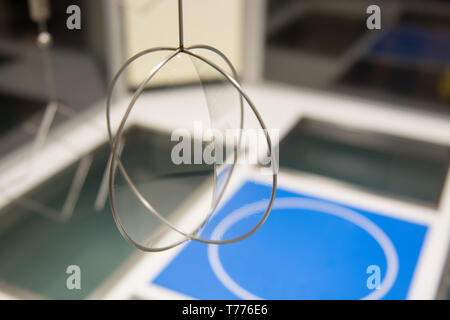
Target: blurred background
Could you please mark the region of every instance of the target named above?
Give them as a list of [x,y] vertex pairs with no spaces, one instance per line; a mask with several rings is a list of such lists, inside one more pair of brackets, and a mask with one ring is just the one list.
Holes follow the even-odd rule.
[[[245,85],[256,86],[262,84],[288,88],[293,91],[310,90],[315,94],[332,93],[344,99],[361,99],[416,115],[450,121],[450,2],[445,0],[401,1],[321,0],[185,0],[185,46],[204,43],[222,50],[233,63]],[[0,290],[14,297],[76,299],[102,296],[116,279],[120,278],[139,256],[136,249],[127,243],[116,229],[107,204],[99,205],[98,188],[102,185],[109,153],[105,142],[17,197],[5,196],[4,190],[11,182],[1,181],[0,238]],[[97,111],[103,113],[109,83],[126,58],[144,49],[159,46],[178,46],[177,2],[172,0],[49,0],[50,14],[44,22],[53,39],[51,58],[57,101],[64,106],[47,126],[48,136],[65,134],[57,129],[71,122],[75,123]],[[280,144],[280,160],[281,168],[323,176],[372,193],[437,210],[441,207],[450,158],[450,146],[369,132],[356,132],[338,125],[304,118],[288,132]],[[30,18],[30,2],[23,0],[1,0],[0,6],[0,170],[5,173],[18,158],[23,158],[23,152],[37,146],[36,137],[41,135],[51,97],[45,77],[46,69],[42,51],[37,44],[39,25]],[[161,74],[144,93],[160,95],[177,85],[187,88],[199,80],[188,68],[179,67]],[[134,129],[127,132],[127,139],[133,142],[126,147],[137,151],[145,149],[151,154],[166,154],[173,147],[164,143],[158,131]],[[137,88],[148,71],[148,65],[156,65],[162,56],[151,56],[133,64],[119,83],[116,92],[117,97],[124,97]],[[88,271],[82,290],[67,291],[65,287],[65,266],[75,262]],[[381,30],[369,30],[366,25],[368,5],[377,4],[381,10]],[[69,5],[77,5],[81,10],[81,29],[69,30],[66,26]],[[440,276],[441,286],[435,298],[450,299],[449,280],[450,261]],[[164,166],[164,159],[151,158],[150,170]],[[71,217],[63,222],[47,217],[61,212]],[[187,198],[186,192],[179,191],[177,202]],[[75,202],[71,204],[66,196],[77,193]],[[216,75],[202,81],[221,82]],[[131,166],[138,160],[124,156]],[[83,168],[88,161],[89,167],[83,176]],[[82,186],[74,182],[82,176]]]
[[[265,76],[269,79],[300,85],[304,85],[401,104],[410,107],[416,107],[427,111],[449,113],[448,80],[449,48],[449,14],[447,1],[388,1],[382,2],[350,1],[269,1],[269,11],[267,29],[267,49],[265,63]],[[365,28],[367,14],[364,9],[370,4],[378,4],[382,13],[382,29],[378,32],[373,32]]]

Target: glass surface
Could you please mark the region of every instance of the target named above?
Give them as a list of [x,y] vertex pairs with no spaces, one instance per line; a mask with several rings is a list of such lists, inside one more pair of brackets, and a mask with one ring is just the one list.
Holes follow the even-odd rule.
[[438,206],[450,158],[450,148],[397,137],[356,130],[310,119],[302,119],[289,133],[282,141],[280,145],[280,166],[322,175],[393,197],[398,197],[436,207]]
[[[96,204],[110,150],[108,145],[103,145],[93,152],[93,161],[71,219],[64,222],[56,221],[35,211],[29,204],[31,203],[55,209],[61,208],[67,196],[77,164],[73,164],[14,202],[0,213],[0,283],[5,283],[40,296],[57,299],[76,299],[88,297],[100,285],[137,250],[123,238],[117,229],[112,216],[108,201],[96,211]],[[146,170],[140,172],[140,176],[144,179],[168,163],[160,157],[169,146],[160,142],[167,142],[167,134],[133,127],[127,131],[125,137],[129,141],[127,148],[132,149],[122,155],[125,165],[145,159]],[[161,185],[157,186],[160,193],[170,194],[171,202],[167,202],[164,212],[169,213],[190,194],[195,185],[179,185],[176,191],[164,189]],[[68,265],[77,265],[81,267],[82,290],[67,290],[65,281],[69,275],[65,272]],[[128,203],[128,210],[135,211],[140,204],[134,200]],[[147,234],[154,233],[158,225],[145,225]],[[135,158],[137,154],[134,150],[140,150],[139,157]]]

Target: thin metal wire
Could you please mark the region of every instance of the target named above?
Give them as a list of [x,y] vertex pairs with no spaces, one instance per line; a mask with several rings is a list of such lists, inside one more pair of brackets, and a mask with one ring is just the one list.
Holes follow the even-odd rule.
[[184,39],[183,14],[183,5],[182,0],[178,0],[178,15],[179,33],[179,47],[183,52],[184,46]]
[[[118,166],[123,176],[138,199],[143,205],[161,221],[170,227],[175,231],[182,234],[186,239],[176,245],[191,239],[192,235],[180,231],[172,225],[153,208],[149,202],[141,195],[138,189],[133,183],[123,165],[117,152],[112,151],[110,159],[110,174],[109,172],[110,182],[109,186],[111,207],[113,208],[113,216],[118,227],[123,236],[141,250],[148,247],[143,247],[139,244],[134,242],[130,236],[126,232],[122,226],[116,210],[115,211],[114,180],[111,187],[111,177],[114,177],[116,166]],[[114,139],[112,132],[110,117],[110,106],[112,97],[112,93],[117,82],[120,76],[131,63],[144,55],[159,51],[174,51],[176,52],[167,58],[154,68],[147,78],[143,81],[139,87],[145,87],[148,82],[159,69],[166,63],[178,53],[178,49],[174,48],[154,48],[145,50],[129,58],[119,70],[111,83],[109,94],[107,100],[107,125],[110,144],[114,151],[114,142],[120,141],[118,133]],[[237,153],[235,153],[235,158],[228,177],[220,194],[212,203],[210,213],[194,232],[195,233],[201,232],[201,230],[216,207],[225,191],[234,169],[237,158]],[[237,77],[237,72],[231,63],[222,52],[212,47],[200,45],[190,47],[190,49],[198,49],[211,50],[217,53],[228,65],[234,76]],[[240,95],[241,120],[240,124],[241,130],[243,126],[243,112],[244,108],[242,95]],[[124,124],[133,106],[130,104],[122,119]],[[165,247],[157,250],[155,248],[144,250],[147,251],[160,251],[168,249],[170,247]],[[214,162],[214,186],[216,186],[216,165]],[[138,89],[135,93],[135,102],[142,92]],[[113,154],[115,156],[117,163],[113,162]],[[124,127],[119,127],[121,134]],[[239,136],[239,142],[241,141]],[[212,193],[215,195],[215,191]]]
[[[158,212],[142,194],[129,176],[121,161],[119,147],[127,120],[137,100],[153,77],[159,71],[170,61],[179,54],[186,54],[207,64],[218,72],[239,92],[241,104],[241,127],[243,123],[243,99],[247,102],[264,132],[272,163],[276,161],[273,151],[271,139],[266,126],[259,112],[249,97],[244,91],[237,79],[237,72],[227,57],[217,49],[207,45],[198,45],[184,48],[183,19],[182,0],[178,0],[179,46],[175,48],[169,47],[160,47],[143,50],[127,60],[118,71],[111,82],[107,99],[106,114],[107,127],[111,151],[109,173],[109,194],[111,207],[116,225],[124,238],[142,251],[154,252],[163,251],[172,248],[189,240],[194,240],[209,244],[226,244],[238,242],[255,233],[266,221],[272,208],[275,197],[277,185],[277,177],[276,166],[273,164],[272,187],[270,201],[264,214],[258,223],[248,232],[235,238],[224,240],[207,239],[197,236],[210,217],[219,202],[228,183],[235,165],[235,160],[225,186],[218,198],[213,198],[211,210],[207,217],[193,233],[186,233],[180,230]],[[173,230],[186,238],[171,245],[159,248],[151,248],[140,244],[133,240],[128,234],[121,223],[115,202],[115,175],[117,167],[137,199],[160,221]],[[132,62],[144,55],[159,51],[168,51],[172,53],[153,68],[134,93],[121,120],[115,135],[113,136],[110,116],[111,102],[113,91],[118,79]],[[222,57],[232,70],[233,76],[225,72],[215,63],[191,51],[195,49],[204,49],[215,53]],[[216,163],[214,163],[214,178],[215,183],[217,178]]]

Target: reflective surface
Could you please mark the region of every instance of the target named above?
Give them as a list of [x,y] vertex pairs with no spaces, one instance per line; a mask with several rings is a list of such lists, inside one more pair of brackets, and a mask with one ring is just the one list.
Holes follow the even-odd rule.
[[389,196],[438,207],[450,160],[450,148],[442,146],[391,136],[361,131],[309,119],[302,119],[284,139],[280,145],[280,163],[281,167],[313,173],[328,177]]

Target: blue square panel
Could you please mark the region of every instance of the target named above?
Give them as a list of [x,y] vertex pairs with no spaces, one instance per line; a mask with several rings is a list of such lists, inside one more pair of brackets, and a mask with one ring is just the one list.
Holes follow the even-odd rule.
[[[359,299],[364,298],[387,299],[406,299],[427,230],[425,226],[385,216],[323,199],[292,192],[279,188],[272,213],[260,230],[250,237],[238,243],[220,246],[194,242],[189,242],[151,282],[156,285],[199,299]],[[246,181],[214,217],[203,232],[204,236],[226,236],[230,233],[244,233],[254,221],[251,217],[262,213],[267,200],[261,201],[261,195],[267,195],[271,187],[252,181]]]

